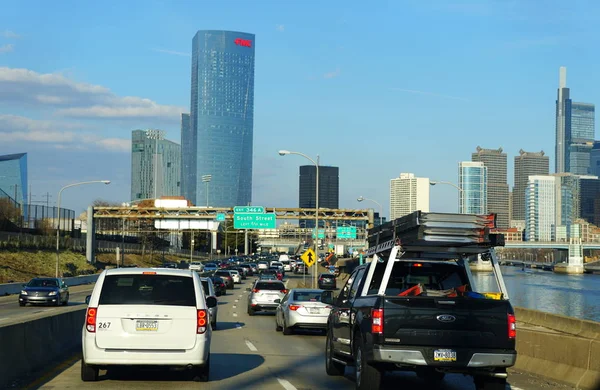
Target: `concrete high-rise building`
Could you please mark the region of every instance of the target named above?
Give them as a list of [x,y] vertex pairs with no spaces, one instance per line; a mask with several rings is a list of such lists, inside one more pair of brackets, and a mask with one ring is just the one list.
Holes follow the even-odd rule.
[[472,153],[472,162],[482,162],[487,168],[487,193],[486,195],[487,213],[497,213],[497,227],[503,229],[509,228],[509,188],[507,182],[507,155],[503,152],[502,148],[496,149],[484,149],[478,146],[475,153]]
[[520,221],[525,221],[525,193],[528,183],[529,176],[542,175],[549,175],[549,156],[545,155],[544,151],[538,152],[527,152],[521,149],[518,156],[514,156],[514,183],[512,199],[512,215],[511,220]]
[[461,189],[459,196],[459,213],[464,214],[488,214],[487,199],[488,167],[482,162],[473,162],[465,161],[459,163],[459,186]]
[[241,32],[208,30],[197,32],[192,41],[192,53],[190,130],[186,136],[182,133],[181,144],[185,145],[182,157],[182,168],[183,195],[195,204],[205,204],[207,187],[201,178],[206,175],[212,175],[208,190],[210,195],[209,204],[214,207],[228,207],[251,204],[252,196],[253,131],[254,96],[255,35]]
[[181,191],[180,186],[180,172],[181,150],[180,145],[171,141],[154,137],[147,131],[142,130],[133,130],[132,135],[131,196],[131,200],[149,199],[158,198],[162,196],[179,196]]
[[555,126],[555,173],[561,173],[568,172],[568,149],[570,134],[571,101],[569,88],[566,87],[567,83],[567,72],[566,67],[560,67],[559,74],[559,85],[556,103]]
[[600,141],[594,141],[592,149],[590,153],[590,174],[596,176],[600,176]]
[[429,212],[430,208],[430,182],[429,178],[418,178],[412,173],[401,173],[399,177],[390,180],[390,221],[418,210],[425,212]]
[[529,177],[526,192],[526,226],[525,237],[526,241],[538,241],[547,242],[555,240],[556,216],[556,177],[547,175],[543,176],[534,175]]
[[0,155],[0,190],[4,193],[2,197],[7,195],[16,202],[23,206],[28,202],[28,180],[27,157],[27,153],[17,153],[19,154]]
[[572,102],[571,106],[570,131],[568,150],[569,159],[568,172],[578,175],[587,175],[591,174],[590,162],[591,152],[593,148],[595,133],[595,107],[593,104],[585,103]]
[[[330,208],[335,209],[339,208],[339,168],[331,166],[319,166],[319,208]],[[314,209],[316,206],[316,166],[312,165],[306,165],[299,168],[299,208],[310,208]],[[314,221],[308,220],[300,220],[300,227],[314,228]],[[324,225],[321,220],[320,226]]]

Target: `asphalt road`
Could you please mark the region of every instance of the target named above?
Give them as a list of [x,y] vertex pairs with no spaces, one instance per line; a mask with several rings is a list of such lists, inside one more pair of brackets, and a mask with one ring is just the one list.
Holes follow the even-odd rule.
[[[85,383],[80,380],[80,365],[79,356],[74,356],[44,373],[38,373],[32,382],[19,384],[18,388],[35,389],[170,389],[206,389],[233,390],[245,389],[278,390],[354,389],[354,370],[347,367],[345,377],[328,377],[324,368],[324,335],[319,332],[305,332],[288,336],[275,331],[274,315],[268,314],[258,314],[252,317],[247,316],[247,288],[250,284],[250,279],[239,285],[225,297],[219,297],[218,329],[213,332],[210,379],[209,383],[196,383],[187,381],[182,373],[159,370],[126,370],[118,372],[101,371],[100,381],[93,383]],[[538,378],[510,371],[508,389],[520,390],[561,389],[568,388]],[[383,389],[425,389],[425,383],[410,373],[395,373],[386,375]],[[472,378],[459,375],[448,375],[442,384],[436,388],[442,390],[465,390],[474,389]],[[293,288],[301,277],[291,276],[287,288]]]
[[[30,317],[38,316],[44,313],[48,315],[54,315],[66,309],[61,306],[45,306],[37,305],[33,306],[28,304],[24,307],[20,307],[18,303],[18,295],[10,295],[8,296],[0,297],[0,326],[10,321],[10,322],[28,319]],[[90,294],[95,284],[89,284],[87,285],[75,286],[69,287],[69,292],[70,294],[68,306],[82,305],[85,304],[85,297]]]

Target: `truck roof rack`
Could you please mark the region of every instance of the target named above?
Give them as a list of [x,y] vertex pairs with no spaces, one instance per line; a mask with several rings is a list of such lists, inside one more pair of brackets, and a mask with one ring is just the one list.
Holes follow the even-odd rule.
[[443,258],[449,255],[455,256],[459,254],[470,255],[486,253],[494,246],[504,246],[504,235],[490,233],[490,229],[496,228],[496,214],[481,215],[467,214],[437,213],[417,211],[407,215],[368,230],[368,245],[367,256],[371,256],[385,252],[389,253],[394,246],[400,246],[402,251],[419,253],[421,257],[439,257]]

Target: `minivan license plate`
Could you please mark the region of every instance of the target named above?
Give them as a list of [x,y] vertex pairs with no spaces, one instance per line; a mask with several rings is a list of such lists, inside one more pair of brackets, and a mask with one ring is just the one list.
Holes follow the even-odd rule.
[[434,351],[434,361],[453,362],[457,361],[456,355],[456,351],[451,350],[447,349],[440,349]]
[[149,331],[153,332],[158,330],[158,321],[154,320],[137,320],[136,323],[136,331]]

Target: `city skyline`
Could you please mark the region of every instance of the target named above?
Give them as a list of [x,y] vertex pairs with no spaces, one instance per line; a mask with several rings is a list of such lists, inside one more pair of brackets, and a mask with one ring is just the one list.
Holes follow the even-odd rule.
[[[264,5],[241,5],[234,10],[215,4],[182,8],[165,5],[165,13],[146,8],[143,13],[156,28],[146,32],[140,21],[125,22],[134,5],[118,4],[112,13],[93,3],[74,9],[63,4],[53,7],[41,3],[35,11],[52,21],[48,23],[29,23],[22,5],[8,5],[0,18],[0,30],[14,32],[0,38],[0,45],[11,44],[14,50],[0,54],[0,91],[12,91],[1,95],[2,154],[28,151],[32,192],[56,194],[63,185],[83,179],[111,178],[113,185],[98,189],[84,188],[65,194],[64,203],[79,211],[96,198],[117,202],[128,200],[130,177],[130,130],[137,128],[165,128],[168,139],[179,140],[181,113],[189,112],[190,38],[198,29],[211,28],[253,32],[261,39],[257,55],[253,204],[293,206],[296,201],[298,161],[277,157],[277,149],[290,148],[321,158],[322,164],[340,166],[340,208],[364,208],[356,202],[357,193],[388,204],[388,182],[400,169],[433,179],[457,182],[456,164],[467,158],[475,145],[502,146],[509,157],[507,171],[512,172],[513,157],[520,150],[553,150],[556,71],[560,66],[569,66],[569,85],[579,101],[596,102],[600,98],[594,60],[576,58],[583,43],[564,36],[569,29],[580,25],[580,18],[568,16],[558,31],[546,21],[561,16],[556,9],[541,17],[537,8],[523,6],[517,15],[527,15],[527,21],[514,21],[515,11],[501,4],[486,4],[484,15],[428,4],[403,7],[392,3],[366,12],[346,6],[342,17],[334,4],[328,4],[313,21],[314,29],[299,24],[309,11],[295,5],[283,7],[279,12],[268,14]],[[396,40],[382,21],[393,21],[392,15],[402,10],[411,21],[394,34],[412,31],[424,16],[459,27],[442,36],[436,28],[422,35],[401,54],[393,50]],[[403,151],[392,165],[384,152],[368,153],[368,158],[356,158],[349,153],[368,139],[367,128],[388,144],[402,145]],[[458,195],[450,186],[440,187],[430,195],[432,210],[455,211]],[[382,55],[382,66],[371,73],[372,63],[356,55],[356,45],[368,43]],[[480,19],[494,25],[487,34],[473,34]],[[90,15],[115,28],[90,30]],[[358,37],[352,27],[358,20],[365,20],[364,32]],[[73,36],[96,45],[71,44]],[[449,50],[459,38],[462,42],[460,50]],[[172,15],[177,21],[163,22],[161,16]],[[431,50],[444,61],[432,61]],[[536,25],[537,33],[525,28]],[[120,61],[105,61],[117,55]],[[543,35],[561,38],[545,40]],[[450,73],[452,78],[435,76]],[[42,60],[32,62],[34,54]]]

